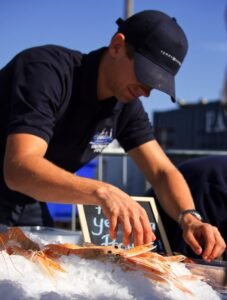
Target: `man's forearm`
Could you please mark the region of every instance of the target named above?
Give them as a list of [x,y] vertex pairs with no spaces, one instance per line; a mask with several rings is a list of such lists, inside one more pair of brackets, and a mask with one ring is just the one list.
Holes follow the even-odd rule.
[[95,180],[79,177],[64,170],[53,164],[44,158],[33,156],[28,156],[19,162],[15,161],[10,163],[7,167],[12,169],[11,173],[8,170],[7,174],[12,174],[7,176],[6,181],[7,184],[10,189],[20,192],[40,201],[56,202],[61,203],[73,203],[92,204],[96,205],[98,200],[96,194],[97,189],[104,188],[108,185],[106,184]]
[[181,174],[177,169],[173,168],[174,169],[167,173],[163,173],[157,177],[155,183],[153,183],[154,189],[159,201],[166,213],[176,221],[178,220],[178,217],[181,211],[194,208],[194,202],[187,184],[185,180]]

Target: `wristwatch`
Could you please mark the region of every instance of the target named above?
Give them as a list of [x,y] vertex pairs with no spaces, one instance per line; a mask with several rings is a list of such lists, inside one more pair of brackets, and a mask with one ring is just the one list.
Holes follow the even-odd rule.
[[197,218],[198,220],[202,221],[203,219],[199,212],[197,210],[193,209],[188,209],[183,211],[179,214],[178,218],[178,222],[181,226],[181,223],[183,218],[186,214],[190,214]]

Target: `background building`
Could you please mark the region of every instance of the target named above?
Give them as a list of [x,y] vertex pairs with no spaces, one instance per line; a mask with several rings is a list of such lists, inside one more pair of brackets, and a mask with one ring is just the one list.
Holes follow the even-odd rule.
[[161,146],[165,149],[178,149],[211,150],[227,150],[227,112],[226,105],[220,101],[207,102],[201,101],[196,104],[179,104],[179,109],[161,112],[155,112],[153,120],[155,135]]

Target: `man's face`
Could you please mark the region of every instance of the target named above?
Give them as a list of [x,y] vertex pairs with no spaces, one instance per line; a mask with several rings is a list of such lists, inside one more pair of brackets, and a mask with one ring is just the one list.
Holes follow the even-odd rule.
[[134,67],[134,59],[127,56],[125,42],[123,45],[119,46],[114,57],[111,68],[110,81],[109,80],[110,87],[114,96],[120,101],[124,103],[128,103],[141,96],[148,97],[150,94],[151,89],[145,85],[139,82],[136,77]]
[[134,59],[132,59],[128,58],[126,54],[121,60],[117,68],[115,76],[115,88],[114,93],[115,91],[115,97],[120,101],[126,103],[130,102],[136,98],[141,97],[141,96],[148,97],[150,94],[150,88],[144,85],[138,81],[135,74],[134,65]]

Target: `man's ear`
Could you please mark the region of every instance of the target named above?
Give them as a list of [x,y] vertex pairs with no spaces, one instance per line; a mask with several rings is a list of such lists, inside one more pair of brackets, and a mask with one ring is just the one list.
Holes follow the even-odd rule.
[[109,48],[110,51],[112,55],[115,55],[119,53],[119,51],[120,51],[124,48],[125,44],[125,36],[121,33],[116,33],[113,37],[110,43]]

